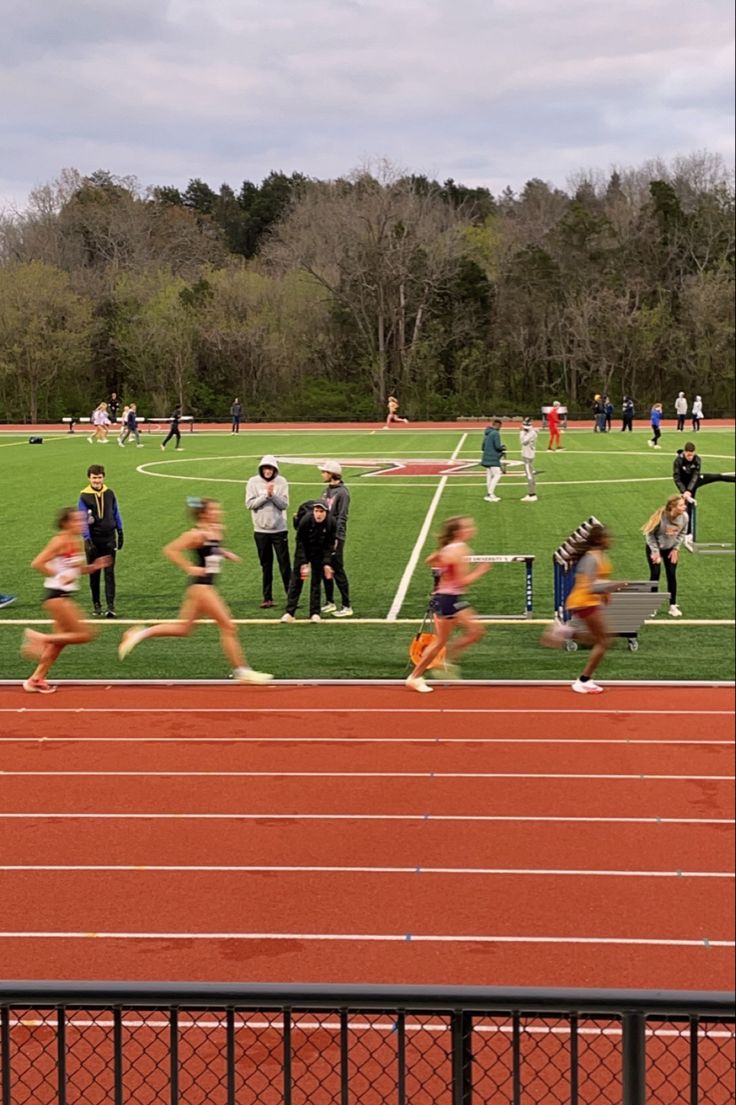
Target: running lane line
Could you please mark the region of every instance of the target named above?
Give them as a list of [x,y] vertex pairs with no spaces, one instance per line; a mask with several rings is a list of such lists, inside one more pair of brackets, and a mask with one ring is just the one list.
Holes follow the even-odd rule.
[[0,820],[146,820],[236,821],[309,821],[404,822],[519,823],[630,824],[645,825],[735,825],[734,819],[714,818],[622,817],[490,815],[440,814],[392,814],[330,813],[268,812],[214,812],[200,813],[178,812],[102,812],[34,811],[30,812],[0,812]]
[[32,771],[0,770],[0,777],[70,777],[93,778],[207,778],[217,779],[238,778],[305,778],[328,779],[346,778],[417,779],[558,779],[644,781],[734,781],[734,775],[666,775],[641,773],[629,774],[539,773],[444,772],[440,771],[406,772],[346,772],[294,771],[277,770],[271,771],[181,771],[172,770],[152,771],[106,771],[60,770]]
[[[446,474],[440,479],[421,528],[417,539],[386,617],[387,622],[396,622],[405,599],[421,554],[427,539],[439,503],[449,478]],[[462,434],[459,442],[452,454],[449,463],[454,462],[461,451],[468,436],[467,432]]]
[[560,738],[505,738],[433,737],[410,738],[404,737],[350,737],[341,735],[337,738],[296,736],[274,737],[269,736],[247,737],[168,737],[164,736],[148,737],[96,737],[80,736],[76,735],[27,737],[15,736],[0,738],[0,745],[65,743],[120,744],[152,743],[161,744],[266,744],[270,745],[303,743],[329,746],[350,744],[359,745],[372,744],[441,746],[446,745],[572,745],[669,746],[681,746],[693,749],[709,746],[734,747],[734,740],[652,739],[618,738],[614,739]]
[[75,865],[0,865],[0,872],[45,872],[62,873],[85,872],[128,873],[135,872],[216,873],[320,873],[397,874],[420,875],[443,874],[498,876],[534,876],[644,878],[681,878],[736,879],[736,873],[728,872],[665,870],[557,869],[508,868],[404,866],[346,866],[290,865],[286,866],[250,865],[173,865],[160,864]]
[[352,715],[518,715],[531,716],[552,715],[641,716],[734,716],[733,709],[638,709],[552,708],[450,707],[378,707],[342,706],[317,708],[293,706],[188,707],[176,705],[169,707],[99,707],[95,706],[75,707],[0,707],[0,713],[20,715],[53,714],[92,715],[100,714],[171,715],[193,714],[206,717],[210,715],[266,715],[273,714],[322,715],[329,714]]
[[689,939],[676,939],[534,935],[463,935],[396,933],[377,934],[372,933],[226,932],[157,932],[101,931],[94,932],[76,931],[23,930],[19,931],[0,931],[0,939],[23,940],[45,939],[54,940],[92,940],[171,941],[259,941],[352,942],[397,943],[514,944],[594,945],[711,948],[732,948],[736,946],[734,941],[707,938]]

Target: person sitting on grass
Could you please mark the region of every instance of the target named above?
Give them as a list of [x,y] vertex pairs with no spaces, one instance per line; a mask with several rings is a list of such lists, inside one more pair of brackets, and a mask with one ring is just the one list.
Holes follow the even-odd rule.
[[239,562],[240,558],[222,545],[224,533],[222,508],[217,500],[192,498],[188,500],[188,505],[196,524],[164,547],[163,554],[189,577],[189,584],[176,622],[133,627],[124,634],[117,653],[122,661],[142,640],[164,637],[189,637],[198,623],[206,619],[215,622],[219,630],[221,647],[232,668],[233,679],[237,682],[247,684],[264,684],[272,679],[272,675],[254,670],[249,666],[239,643],[237,627],[234,623],[229,609],[217,591],[215,584],[224,560]]
[[566,602],[566,608],[573,620],[566,623],[557,620],[544,632],[540,643],[546,647],[563,647],[566,640],[574,638],[593,647],[582,674],[571,684],[574,692],[584,694],[602,694],[603,688],[591,678],[608,650],[610,635],[604,611],[611,593],[625,588],[627,584],[608,580],[612,570],[606,551],[610,545],[610,536],[605,526],[594,524],[586,536],[575,548],[571,562],[575,567],[574,585]]
[[[460,674],[455,662],[464,650],[481,639],[486,630],[464,598],[467,588],[491,569],[491,563],[481,563],[471,569],[467,564],[471,551],[467,543],[476,535],[475,521],[467,515],[449,518],[443,523],[438,536],[438,548],[425,560],[435,574],[436,584],[432,600],[436,639],[425,649],[406,682],[407,688],[422,693],[431,693],[433,689],[422,677],[445,648],[447,660],[445,678],[459,678]],[[463,636],[451,643],[450,638],[456,629],[464,630]]]

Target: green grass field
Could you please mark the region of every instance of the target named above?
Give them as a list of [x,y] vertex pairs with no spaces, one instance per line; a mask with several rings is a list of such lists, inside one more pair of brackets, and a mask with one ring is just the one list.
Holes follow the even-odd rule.
[[[582,520],[594,513],[613,530],[615,575],[620,578],[647,578],[641,524],[673,491],[670,464],[683,436],[667,429],[660,453],[646,448],[646,433],[598,435],[582,430],[567,433],[563,454],[537,453],[539,503],[524,505],[525,481],[518,475],[506,475],[499,486],[500,504],[485,504],[484,470],[474,466],[457,474],[369,475],[392,461],[477,461],[482,431],[474,428],[464,434],[456,430],[360,431],[246,431],[235,437],[220,433],[184,433],[182,453],[160,452],[160,436],[143,434],[144,448],[90,445],[83,434],[45,435],[43,446],[29,446],[26,437],[0,437],[0,590],[17,594],[18,602],[0,613],[0,673],[5,679],[25,676],[29,666],[19,658],[20,620],[46,618],[41,606],[42,580],[28,565],[49,537],[57,508],[76,501],[91,461],[105,463],[108,483],[117,492],[127,541],[118,558],[118,613],[121,619],[157,620],[177,615],[185,580],[161,555],[161,547],[187,525],[185,497],[192,494],[219,497],[226,510],[229,546],[243,557],[243,564],[225,566],[221,589],[236,618],[259,621],[240,630],[251,662],[282,677],[398,677],[405,673],[412,626],[385,622],[439,485],[442,489],[428,538],[398,614],[400,619],[421,619],[431,581],[423,564],[440,521],[451,514],[471,514],[478,524],[475,552],[535,554],[535,618],[552,616],[552,550]],[[260,575],[249,516],[243,504],[244,486],[265,451],[283,458],[282,472],[290,482],[292,507],[322,491],[316,462],[327,457],[364,463],[344,468],[352,502],[346,560],[357,618],[382,619],[377,624],[278,625],[282,609],[260,612]],[[616,641],[601,671],[601,678],[733,678],[733,626],[683,625],[660,615],[658,623],[643,630],[637,655]],[[212,627],[202,627],[191,640],[145,643],[121,666],[114,654],[123,626],[101,622],[99,639],[89,647],[68,649],[53,672],[57,677],[205,678],[227,674]],[[569,678],[578,673],[579,657],[538,648],[539,627],[522,623],[490,625],[486,639],[466,658],[465,675],[475,678]],[[687,620],[734,619],[734,558],[683,554],[679,569],[679,603]],[[483,613],[516,614],[523,609],[523,571],[520,565],[497,566],[472,590],[473,605]],[[731,541],[734,534],[734,487],[716,484],[701,492],[698,536],[701,541]],[[697,435],[704,471],[734,470],[734,436],[728,430],[709,430]],[[504,432],[510,459],[519,459],[517,430]],[[83,580],[79,600],[88,609],[87,580]]]

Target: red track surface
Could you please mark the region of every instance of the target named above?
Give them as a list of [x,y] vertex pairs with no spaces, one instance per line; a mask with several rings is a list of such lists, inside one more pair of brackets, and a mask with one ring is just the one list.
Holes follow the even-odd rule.
[[[733,690],[612,687],[601,697],[577,697],[566,688],[453,687],[424,698],[394,687],[116,687],[65,687],[53,700],[0,689],[0,771],[7,773],[0,783],[0,870],[2,909],[1,972],[10,977],[345,982],[726,989],[732,984],[734,961],[733,936],[733,879],[700,875],[733,873]],[[63,865],[139,868],[97,871],[40,870]],[[151,870],[151,867],[223,867],[229,870]]]

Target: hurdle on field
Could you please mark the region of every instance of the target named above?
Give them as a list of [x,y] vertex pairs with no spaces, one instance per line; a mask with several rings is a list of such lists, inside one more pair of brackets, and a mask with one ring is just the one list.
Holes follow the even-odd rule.
[[523,612],[516,614],[478,614],[479,620],[522,620],[531,618],[533,611],[533,569],[535,557],[530,554],[512,554],[510,555],[472,555],[467,558],[470,563],[506,564],[519,563],[524,564],[525,574],[524,584],[525,590]]
[[694,506],[692,507],[690,534],[692,538],[692,552],[705,555],[734,555],[736,551],[733,544],[729,542],[698,542],[697,535],[698,508]]

